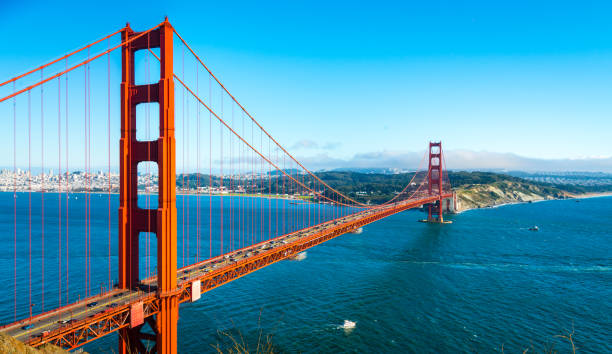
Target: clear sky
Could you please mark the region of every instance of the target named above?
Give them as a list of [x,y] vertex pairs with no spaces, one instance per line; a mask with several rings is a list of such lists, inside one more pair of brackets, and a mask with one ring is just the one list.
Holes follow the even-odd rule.
[[430,139],[442,139],[446,149],[512,153],[531,158],[555,159],[612,156],[612,2],[516,1],[444,1],[396,2],[320,1],[236,2],[210,1],[84,2],[12,1],[0,0],[2,47],[0,54],[0,78],[4,79],[31,68],[124,26],[128,20],[135,30],[148,28],[162,21],[165,15],[201,56],[217,76],[270,133],[299,157],[327,156],[338,159],[351,159],[354,155],[388,151],[422,151]]

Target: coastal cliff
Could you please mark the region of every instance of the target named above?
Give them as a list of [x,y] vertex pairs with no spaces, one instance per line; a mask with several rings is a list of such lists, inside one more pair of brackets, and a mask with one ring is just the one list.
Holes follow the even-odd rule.
[[456,189],[457,197],[457,212],[472,209],[498,206],[505,204],[521,203],[545,200],[560,199],[570,198],[574,196],[568,192],[552,187],[537,185],[532,183],[519,181],[499,181],[487,184],[472,184],[462,186]]

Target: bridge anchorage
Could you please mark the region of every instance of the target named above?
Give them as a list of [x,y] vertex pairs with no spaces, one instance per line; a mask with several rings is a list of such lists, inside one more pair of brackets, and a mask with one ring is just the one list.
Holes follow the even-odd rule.
[[[178,340],[177,325],[180,304],[198,301],[202,294],[269,265],[294,257],[310,248],[347,233],[358,233],[364,226],[403,211],[422,207],[428,209],[427,223],[446,223],[442,213],[455,211],[455,198],[446,172],[441,142],[431,142],[423,161],[408,184],[389,201],[375,205],[360,202],[336,190],[304,166],[279,144],[220,82],[167,20],[144,32],[135,32],[128,26],[67,55],[0,84],[0,111],[13,118],[13,140],[0,139],[0,149],[15,156],[10,186],[0,184],[0,190],[13,193],[14,245],[5,256],[15,264],[10,279],[0,278],[14,286],[13,310],[2,308],[0,330],[36,348],[48,342],[70,351],[112,333],[118,333],[119,353],[176,353]],[[107,174],[90,172],[96,149],[91,137],[98,124],[91,120],[92,94],[100,96],[100,87],[91,88],[91,81],[106,74],[108,146],[101,150],[108,158]],[[28,165],[32,165],[31,146],[39,132],[42,170],[54,159],[60,174],[34,174],[30,167],[26,175],[16,167],[19,143],[27,152]],[[137,125],[137,108],[158,103],[159,137],[145,140]],[[120,133],[116,165],[111,164],[112,89],[119,87]],[[159,80],[136,84],[143,60],[136,60],[137,52],[159,64]],[[111,85],[111,55],[121,49],[121,81]],[[154,179],[149,173],[145,188],[137,167],[143,163],[156,163],[158,171]],[[32,102],[40,102],[40,127],[31,130]],[[32,244],[41,244],[40,267],[32,265]],[[177,209],[177,163],[180,159],[184,167],[179,179],[181,207]],[[156,194],[158,206],[139,206],[138,201]],[[73,128],[75,106],[79,111],[84,130]],[[44,197],[46,189],[57,193],[46,198],[56,202],[45,211]],[[92,57],[88,51],[106,40],[108,46]],[[51,103],[56,104],[57,114],[43,114]],[[175,48],[182,48],[181,61],[173,61]],[[193,65],[185,71],[185,53],[193,59]],[[101,76],[89,74],[95,67],[107,69]],[[45,274],[56,282],[55,286],[45,288]],[[70,66],[69,61],[87,52],[87,57]],[[189,165],[190,148],[196,157],[196,166]],[[182,90],[181,104],[174,105],[177,90]],[[200,95],[202,81],[207,82],[207,96]],[[41,211],[39,227],[31,216]],[[121,34],[118,45],[112,46],[110,40]],[[111,166],[119,165],[119,176],[113,175]],[[57,142],[56,154],[46,145]],[[51,115],[55,124],[42,124]],[[32,206],[37,197],[41,202],[38,209]],[[35,303],[41,303],[40,310],[34,311]],[[203,136],[199,131],[203,125],[207,130]],[[13,89],[5,95],[8,83]],[[96,130],[96,138],[104,134]],[[85,86],[75,88],[79,81]]]

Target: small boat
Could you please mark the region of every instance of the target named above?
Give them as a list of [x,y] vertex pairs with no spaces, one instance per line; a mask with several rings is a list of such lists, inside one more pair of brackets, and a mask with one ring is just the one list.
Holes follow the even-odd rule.
[[529,231],[539,231],[539,227],[536,225],[535,225],[531,227],[530,226]]
[[355,328],[357,323],[349,320],[344,320],[344,324],[338,327],[344,329],[344,330],[346,334],[350,334]]

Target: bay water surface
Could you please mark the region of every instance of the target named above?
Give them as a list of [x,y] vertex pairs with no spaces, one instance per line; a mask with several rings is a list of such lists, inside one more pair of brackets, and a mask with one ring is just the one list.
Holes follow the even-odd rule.
[[[305,260],[280,262],[204,294],[198,302],[182,305],[178,325],[180,353],[215,352],[215,345],[228,348],[228,334],[249,346],[252,352],[268,337],[278,352],[387,353],[411,353],[501,352],[516,353],[528,348],[530,352],[542,352],[551,348],[562,353],[572,351],[569,342],[558,336],[572,333],[580,353],[611,353],[612,347],[612,196],[579,200],[560,200],[469,211],[449,217],[453,224],[437,225],[416,222],[425,215],[418,211],[407,211],[368,225],[361,234],[347,234],[308,250]],[[90,353],[117,351],[117,337],[113,334],[83,347]],[[9,321],[13,311],[12,287],[0,289],[3,321]],[[9,246],[2,258],[2,267],[12,273],[13,256]],[[3,242],[12,244],[12,219],[6,216]],[[3,281],[13,282],[13,275],[3,276]],[[540,228],[536,233],[528,229],[535,224]],[[91,227],[107,227],[102,222]],[[105,257],[98,261],[105,266]]]

